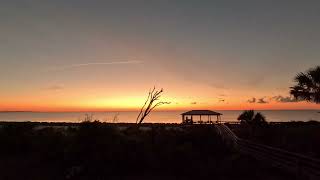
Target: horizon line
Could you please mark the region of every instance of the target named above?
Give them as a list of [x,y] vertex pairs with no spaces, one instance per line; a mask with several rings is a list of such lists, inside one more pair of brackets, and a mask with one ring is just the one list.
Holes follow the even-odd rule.
[[[141,110],[125,110],[121,109],[123,110],[60,110],[56,111],[56,110],[51,111],[49,110],[45,111],[23,110],[0,110],[0,113],[21,113],[25,112],[38,113],[85,113],[104,112],[138,112]],[[201,109],[203,110],[207,110],[226,111],[243,111],[247,110],[264,111],[319,111],[320,109],[277,109],[234,109],[213,109],[209,108],[211,109]],[[152,112],[157,112],[184,111],[195,110],[193,109],[181,109],[179,110],[155,110]]]

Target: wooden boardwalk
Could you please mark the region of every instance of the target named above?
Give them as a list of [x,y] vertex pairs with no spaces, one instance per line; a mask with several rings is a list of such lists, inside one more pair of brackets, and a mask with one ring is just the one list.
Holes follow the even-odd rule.
[[305,156],[304,155],[291,152],[269,146],[256,143],[246,140],[242,139],[238,137],[224,124],[215,124],[216,129],[223,139],[229,146],[242,153],[252,156],[257,159],[265,162],[277,167],[282,168],[290,172],[295,173],[298,178],[302,177],[306,177],[308,179],[320,179],[320,160],[313,158]]

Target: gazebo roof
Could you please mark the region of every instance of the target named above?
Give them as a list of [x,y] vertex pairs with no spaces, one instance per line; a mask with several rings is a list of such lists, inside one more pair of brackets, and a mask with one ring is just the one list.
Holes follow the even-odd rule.
[[183,115],[221,115],[223,114],[214,111],[208,110],[193,110],[180,114]]

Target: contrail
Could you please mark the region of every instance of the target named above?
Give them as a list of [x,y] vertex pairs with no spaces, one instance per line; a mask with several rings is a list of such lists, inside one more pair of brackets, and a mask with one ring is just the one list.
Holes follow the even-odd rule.
[[74,68],[86,66],[103,65],[112,65],[129,64],[139,64],[143,62],[141,61],[116,61],[112,62],[101,62],[91,63],[75,64],[69,65],[67,66],[57,67],[49,69],[49,71],[60,71]]

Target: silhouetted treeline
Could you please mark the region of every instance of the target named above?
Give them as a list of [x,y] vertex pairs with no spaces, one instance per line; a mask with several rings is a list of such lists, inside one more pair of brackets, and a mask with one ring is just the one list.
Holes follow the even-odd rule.
[[92,180],[99,179],[156,179],[194,179],[270,179],[280,179],[284,178],[291,179],[288,175],[281,171],[262,164],[250,158],[234,152],[226,146],[216,132],[214,126],[210,125],[184,126],[177,126],[170,128],[160,125],[145,129],[134,126],[122,130],[114,126],[96,121],[94,122],[85,122],[62,129],[51,127],[40,128],[34,123],[1,124],[0,133],[0,172],[0,179],[49,180],[73,179],[80,180],[88,179]]

